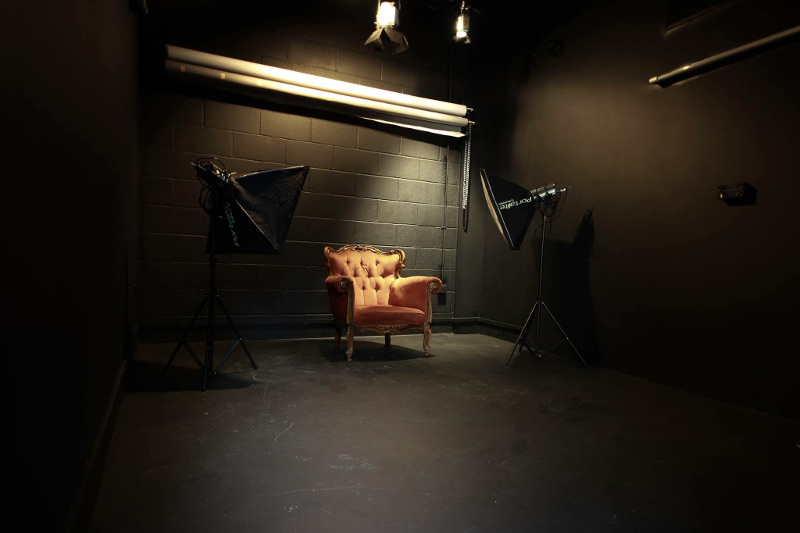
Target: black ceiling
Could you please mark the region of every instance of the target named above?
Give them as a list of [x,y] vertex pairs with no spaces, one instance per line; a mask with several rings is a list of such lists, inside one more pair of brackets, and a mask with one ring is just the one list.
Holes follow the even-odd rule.
[[[153,27],[169,26],[193,17],[246,12],[250,10],[280,16],[298,17],[316,12],[334,13],[338,16],[353,18],[365,18],[367,23],[371,22],[377,0],[291,0],[287,1],[245,0],[131,0],[132,3],[146,3],[148,13],[144,19],[146,23]],[[527,1],[491,0],[467,0],[471,13],[473,31],[489,30],[512,37],[516,32],[529,36],[548,31],[573,15],[583,0],[531,0]],[[461,0],[401,0],[401,28],[415,19],[428,18],[434,15],[444,17],[455,17],[461,5]]]

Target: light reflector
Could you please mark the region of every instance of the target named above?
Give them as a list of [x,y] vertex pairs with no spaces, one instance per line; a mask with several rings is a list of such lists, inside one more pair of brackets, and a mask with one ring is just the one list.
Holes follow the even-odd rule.
[[484,169],[480,169],[481,182],[487,203],[490,208],[490,212],[505,241],[512,250],[518,250],[531,221],[536,212],[536,203],[531,191],[495,175],[490,174]]

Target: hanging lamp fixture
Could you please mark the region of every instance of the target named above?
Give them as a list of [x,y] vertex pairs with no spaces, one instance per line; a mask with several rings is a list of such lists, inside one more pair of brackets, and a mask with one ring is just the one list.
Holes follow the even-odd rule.
[[405,51],[409,49],[409,45],[407,40],[403,33],[398,30],[399,23],[400,1],[379,1],[375,22],[376,29],[363,44],[366,46],[370,45],[377,50],[383,52],[389,52],[394,55]]
[[469,35],[469,7],[466,5],[464,0],[462,0],[460,11],[456,24],[456,30],[454,38],[454,41],[469,44],[471,41]]

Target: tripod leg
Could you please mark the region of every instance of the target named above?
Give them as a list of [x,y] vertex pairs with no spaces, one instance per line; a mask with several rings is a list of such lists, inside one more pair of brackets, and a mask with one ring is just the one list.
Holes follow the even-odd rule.
[[206,391],[207,387],[207,379],[212,370],[213,365],[214,333],[215,312],[214,314],[215,301],[214,298],[210,298],[209,301],[208,316],[206,334],[205,357],[202,380],[202,391]]
[[234,324],[222,301],[217,294],[217,300],[225,315],[231,328],[237,338],[237,340],[214,370],[214,374],[218,372],[238,345],[241,344],[250,362],[254,369],[258,369],[255,362],[245,343]]
[[509,355],[506,363],[506,367],[509,364],[518,345],[521,352],[523,346],[529,349],[528,350],[533,352],[526,341],[531,325],[533,319],[540,302],[537,299],[518,337],[516,342]]
[[195,353],[186,341],[188,334],[191,329],[205,304],[208,299],[208,294],[206,294],[194,315],[191,321],[185,330],[181,339],[174,350],[163,371],[165,374],[170,367],[175,357],[181,346],[185,346],[199,367],[202,369],[203,365]]
[[574,351],[578,356],[584,365],[584,366],[588,366],[586,362],[583,358],[580,353],[575,346],[557,320],[553,314],[546,305],[542,301],[542,305],[559,329],[566,340],[567,340]]

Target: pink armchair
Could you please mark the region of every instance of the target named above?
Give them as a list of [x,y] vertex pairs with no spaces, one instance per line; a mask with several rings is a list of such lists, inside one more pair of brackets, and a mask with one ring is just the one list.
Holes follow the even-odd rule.
[[431,295],[439,292],[442,286],[441,279],[434,277],[421,276],[399,277],[404,266],[405,254],[402,250],[381,251],[375,247],[352,245],[347,245],[335,250],[327,245],[324,249],[329,272],[325,282],[336,329],[335,346],[339,347],[342,328],[346,330],[346,357],[349,362],[352,357],[355,332],[372,331],[384,334],[386,347],[391,344],[390,335],[412,329],[420,329],[423,333],[423,348],[425,355],[429,355],[432,316]]

